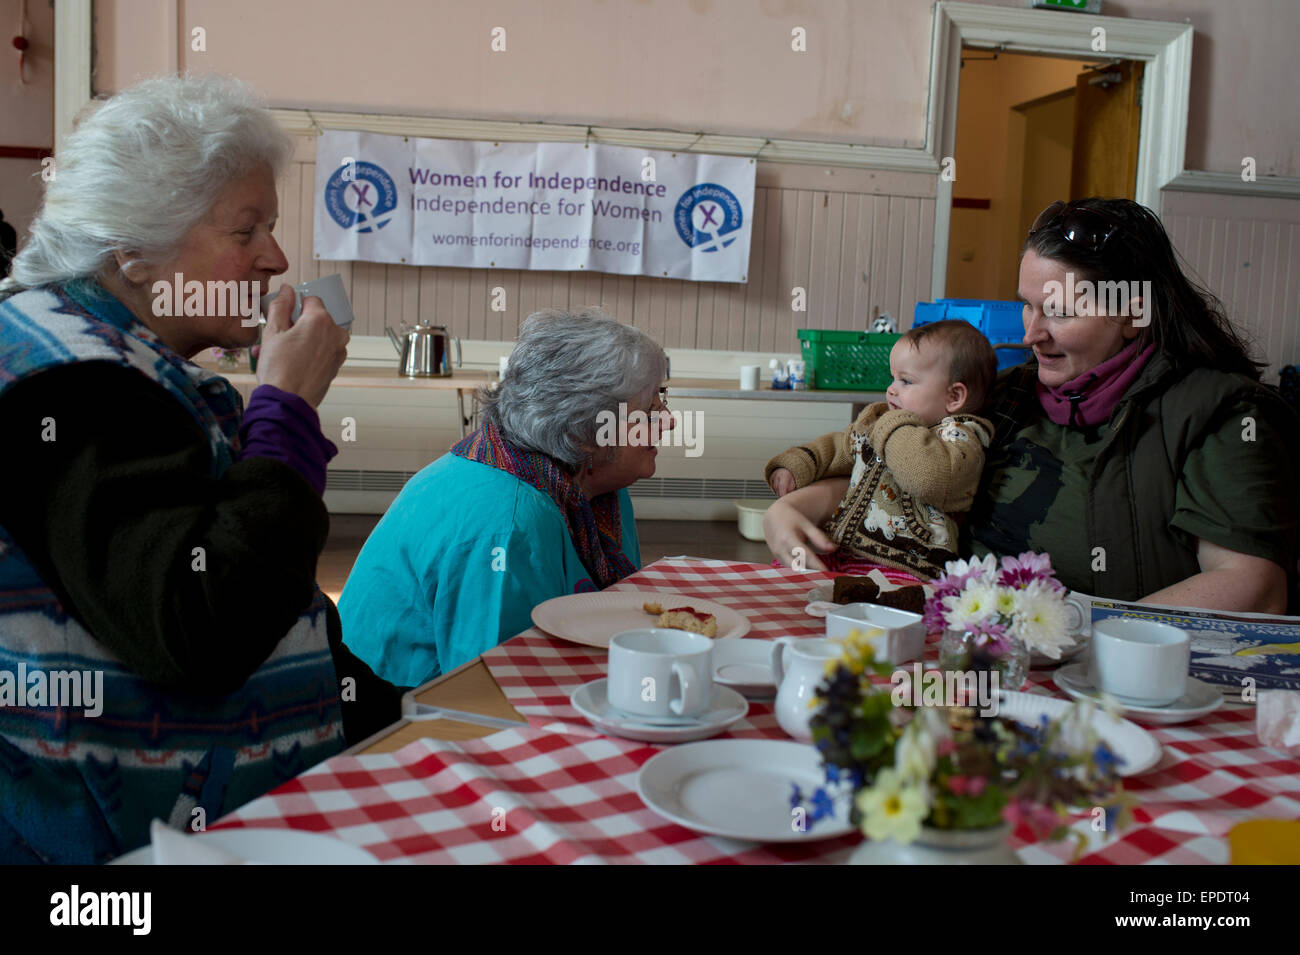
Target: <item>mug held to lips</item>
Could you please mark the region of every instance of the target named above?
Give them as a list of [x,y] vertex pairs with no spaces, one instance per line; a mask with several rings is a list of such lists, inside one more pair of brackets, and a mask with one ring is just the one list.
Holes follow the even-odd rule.
[[[290,324],[295,323],[301,314],[304,298],[311,296],[318,297],[335,323],[344,328],[349,328],[355,319],[341,274],[331,274],[293,285],[296,295],[294,309],[290,317]],[[278,288],[275,293],[269,293],[261,298],[262,313],[266,315],[271,303],[279,292]]]

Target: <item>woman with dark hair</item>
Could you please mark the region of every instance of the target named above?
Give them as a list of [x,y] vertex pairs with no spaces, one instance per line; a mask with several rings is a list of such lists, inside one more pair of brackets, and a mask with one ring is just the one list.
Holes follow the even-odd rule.
[[[1093,198],[1048,206],[1029,231],[1021,263],[1019,293],[1024,302],[1025,343],[1033,348],[1032,359],[1001,374],[985,413],[996,429],[975,503],[963,531],[964,552],[1014,554],[1029,549],[1049,553],[1062,581],[1073,589],[1104,597],[1208,608],[1283,613],[1296,602],[1298,422],[1281,398],[1259,383],[1259,368],[1213,296],[1187,279],[1158,216],[1130,200]],[[827,550],[815,521],[827,517],[838,481],[784,497],[767,520],[769,544],[785,560],[795,545]]]

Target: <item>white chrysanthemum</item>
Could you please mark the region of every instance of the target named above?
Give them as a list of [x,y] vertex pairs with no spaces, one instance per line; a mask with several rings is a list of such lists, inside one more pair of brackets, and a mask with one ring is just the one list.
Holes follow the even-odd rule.
[[1019,606],[1019,596],[1021,592],[1018,588],[1006,586],[997,586],[996,592],[995,606],[998,613],[1009,618],[1013,618]]
[[947,624],[950,629],[965,630],[991,619],[997,612],[997,587],[972,580],[959,594],[947,596],[943,599]]
[[1059,659],[1062,650],[1073,644],[1073,639],[1066,633],[1068,617],[1061,594],[1045,586],[1042,581],[1035,581],[1019,593],[1019,608],[1011,631],[1012,635],[1019,638],[1031,651],[1040,653],[1052,659]]
[[989,582],[995,581],[998,570],[998,560],[990,553],[982,559],[948,561],[945,565],[945,576],[960,577],[974,573],[978,579]]

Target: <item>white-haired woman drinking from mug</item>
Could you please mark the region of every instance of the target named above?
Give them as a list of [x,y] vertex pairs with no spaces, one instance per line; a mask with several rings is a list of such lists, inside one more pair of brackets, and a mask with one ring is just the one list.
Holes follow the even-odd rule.
[[[346,355],[348,336],[311,297],[291,327],[291,288],[269,308],[256,387],[245,410],[229,382],[191,362],[207,347],[242,348],[258,340],[254,288],[287,270],[287,260],[272,234],[278,212],[275,178],[288,164],[293,143],[247,89],[232,80],[171,77],[145,82],[97,105],[68,136],[31,234],[0,291],[0,440],[6,459],[0,483],[0,669],[55,676],[89,674],[96,701],[47,699],[24,707],[0,706],[0,862],[98,863],[146,843],[155,817],[182,829],[217,818],[322,760],[399,716],[398,695],[353,658],[342,643],[337,610],[315,585],[315,566],[329,527],[321,495],[333,445],[322,435],[316,410]],[[177,279],[237,289],[237,297],[196,295],[183,314],[153,304],[161,293],[172,297]]]

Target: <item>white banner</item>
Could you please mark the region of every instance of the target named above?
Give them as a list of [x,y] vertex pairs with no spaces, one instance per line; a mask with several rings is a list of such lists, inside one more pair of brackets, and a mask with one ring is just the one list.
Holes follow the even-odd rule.
[[451,267],[612,272],[705,281],[747,282],[756,166],[752,159],[577,143],[500,143],[396,137],[349,131],[327,131],[318,139],[313,249],[319,258]]

